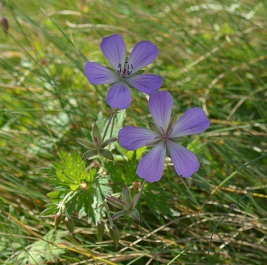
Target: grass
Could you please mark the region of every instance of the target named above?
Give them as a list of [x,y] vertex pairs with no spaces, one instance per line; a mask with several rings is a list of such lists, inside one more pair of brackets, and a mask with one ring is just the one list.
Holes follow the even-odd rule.
[[[24,0],[19,3],[7,0],[2,13],[8,19],[10,28],[7,35],[1,33],[0,120],[0,239],[0,263],[7,264],[73,264],[265,264],[267,251],[267,221],[266,216],[267,184],[267,127],[266,96],[267,92],[266,49],[267,2],[263,0],[247,1],[176,1],[172,0],[100,1],[72,0],[56,1]],[[75,142],[75,138],[89,136],[92,124],[96,121],[100,111],[108,118],[108,107],[105,101],[108,86],[92,86],[86,78],[83,69],[85,63],[90,59],[108,65],[99,47],[102,37],[120,32],[126,41],[128,52],[138,42],[145,39],[151,41],[159,47],[160,53],[156,61],[149,67],[149,71],[165,77],[162,89],[169,89],[175,100],[174,112],[181,113],[194,105],[203,108],[211,120],[212,126],[204,134],[186,139],[184,143],[197,153],[201,163],[201,170],[188,180],[177,177],[172,167],[167,168],[160,182],[147,185],[139,205],[142,221],[130,223],[123,217],[116,222],[120,230],[120,243],[117,249],[106,233],[102,241],[97,239],[95,226],[75,217],[75,232],[72,237],[63,225],[55,231],[53,221],[54,213],[46,216],[40,214],[52,200],[46,195],[53,190],[51,169],[53,163],[60,161],[60,152],[83,154],[84,150]],[[124,125],[146,126],[149,119],[147,104],[144,96],[132,90],[133,102],[128,110]],[[133,185],[133,179],[122,178],[122,171],[118,177],[119,187],[111,186],[115,193],[126,184]],[[134,181],[140,180],[134,175]]]

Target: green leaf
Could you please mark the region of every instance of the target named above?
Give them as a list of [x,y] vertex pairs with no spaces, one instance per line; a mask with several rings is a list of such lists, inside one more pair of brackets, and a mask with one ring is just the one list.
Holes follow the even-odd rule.
[[56,259],[60,257],[60,255],[64,254],[65,250],[54,245],[57,244],[62,243],[63,238],[66,236],[66,232],[65,232],[58,230],[50,230],[43,238],[43,239],[38,240],[31,244],[26,248],[16,253],[14,259],[14,261],[15,259],[17,264],[46,264],[52,262]]

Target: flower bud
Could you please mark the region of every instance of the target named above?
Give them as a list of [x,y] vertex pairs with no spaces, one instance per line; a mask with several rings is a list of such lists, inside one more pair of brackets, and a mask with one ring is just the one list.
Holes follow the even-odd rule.
[[1,25],[4,32],[6,35],[8,33],[9,25],[8,20],[4,17],[2,17],[1,20]]
[[57,228],[60,223],[61,223],[62,219],[62,215],[59,211],[55,216],[54,221],[55,228]]
[[105,228],[104,223],[103,221],[99,221],[96,226],[97,228],[97,236],[99,241],[103,241],[102,240],[104,233]]
[[116,247],[118,246],[119,238],[119,231],[116,225],[115,226],[114,224],[110,226],[109,232],[110,236],[114,243],[115,243]]
[[66,227],[71,234],[73,233],[74,229],[74,222],[72,218],[70,217],[66,217],[64,221],[66,226]]

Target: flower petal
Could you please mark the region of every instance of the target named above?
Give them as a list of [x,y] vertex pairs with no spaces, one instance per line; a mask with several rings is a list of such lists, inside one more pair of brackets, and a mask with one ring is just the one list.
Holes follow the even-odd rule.
[[152,74],[141,74],[139,75],[131,76],[126,80],[128,84],[129,84],[140,91],[147,94],[151,94],[156,92],[161,86],[163,82],[163,81],[162,77]]
[[132,100],[131,93],[130,95],[130,90],[128,86],[125,82],[117,82],[111,87],[109,91],[106,99],[108,103],[112,108],[125,109],[129,106]]
[[186,111],[180,119],[174,124],[172,128],[173,130],[169,136],[171,138],[196,134],[198,134],[204,131],[210,126],[210,122],[205,113],[202,109],[195,107],[197,108],[192,108]]
[[92,84],[103,84],[116,82],[119,78],[119,77],[116,73],[101,65],[97,63],[93,62],[88,62],[85,66],[85,72],[88,79]]
[[144,67],[150,64],[155,60],[158,55],[158,49],[155,45],[148,41],[141,41],[134,47],[129,57],[128,61],[128,65],[133,66],[133,69],[132,74],[140,70]]
[[155,138],[158,137],[158,134],[150,130],[142,128],[131,126],[130,126],[122,128],[119,132],[119,140],[121,145],[128,150],[135,150],[141,147],[153,144],[155,142]]
[[199,160],[198,159],[195,154],[176,142],[171,141],[167,139],[167,148],[173,163],[175,169],[178,175],[183,176],[181,177],[189,178],[193,173],[197,172],[200,166]]
[[101,48],[103,53],[108,60],[112,66],[116,71],[117,72],[119,64],[120,64],[123,69],[125,63],[126,57],[126,45],[121,35],[119,34],[114,34],[103,39],[100,45]]
[[152,94],[151,96],[148,103],[151,114],[154,120],[156,125],[160,131],[164,130],[165,134],[169,125],[173,103],[173,100],[171,94],[167,91],[162,91]]
[[141,160],[138,165],[137,172],[137,173],[141,179],[142,178],[148,181],[149,182],[155,182],[160,180],[162,176],[164,169],[164,163],[166,155],[166,148],[164,148],[164,142],[162,141],[160,142],[154,146],[152,150],[147,153]]

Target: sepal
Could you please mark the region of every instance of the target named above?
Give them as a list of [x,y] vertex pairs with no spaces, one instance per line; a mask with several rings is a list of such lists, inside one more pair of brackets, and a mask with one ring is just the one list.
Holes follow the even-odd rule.
[[118,246],[119,240],[119,231],[116,225],[112,224],[109,229],[109,234],[114,243],[115,243],[116,247]]
[[106,198],[106,201],[110,204],[116,208],[120,209],[124,209],[125,203],[123,202],[119,199],[111,195],[110,196]]
[[140,217],[139,213],[135,207],[129,214],[129,216],[133,218],[135,220],[140,221]]
[[102,148],[104,148],[114,142],[118,140],[118,138],[117,137],[114,137],[110,138],[104,141],[102,145]]
[[70,217],[65,217],[65,220],[64,220],[66,227],[71,234],[73,233],[74,229],[74,222],[72,218]]
[[98,153],[96,150],[89,150],[85,152],[82,157],[82,160],[90,159],[95,156],[99,154]]
[[110,160],[114,160],[114,158],[112,154],[109,150],[105,149],[101,149],[100,151],[99,149],[99,155],[104,157]]
[[78,138],[77,137],[76,141],[83,146],[87,148],[92,150],[95,149],[95,145],[93,143],[86,139]]
[[92,134],[94,143],[98,149],[101,148],[102,144],[102,137],[99,130],[98,126],[95,123],[93,126]]

